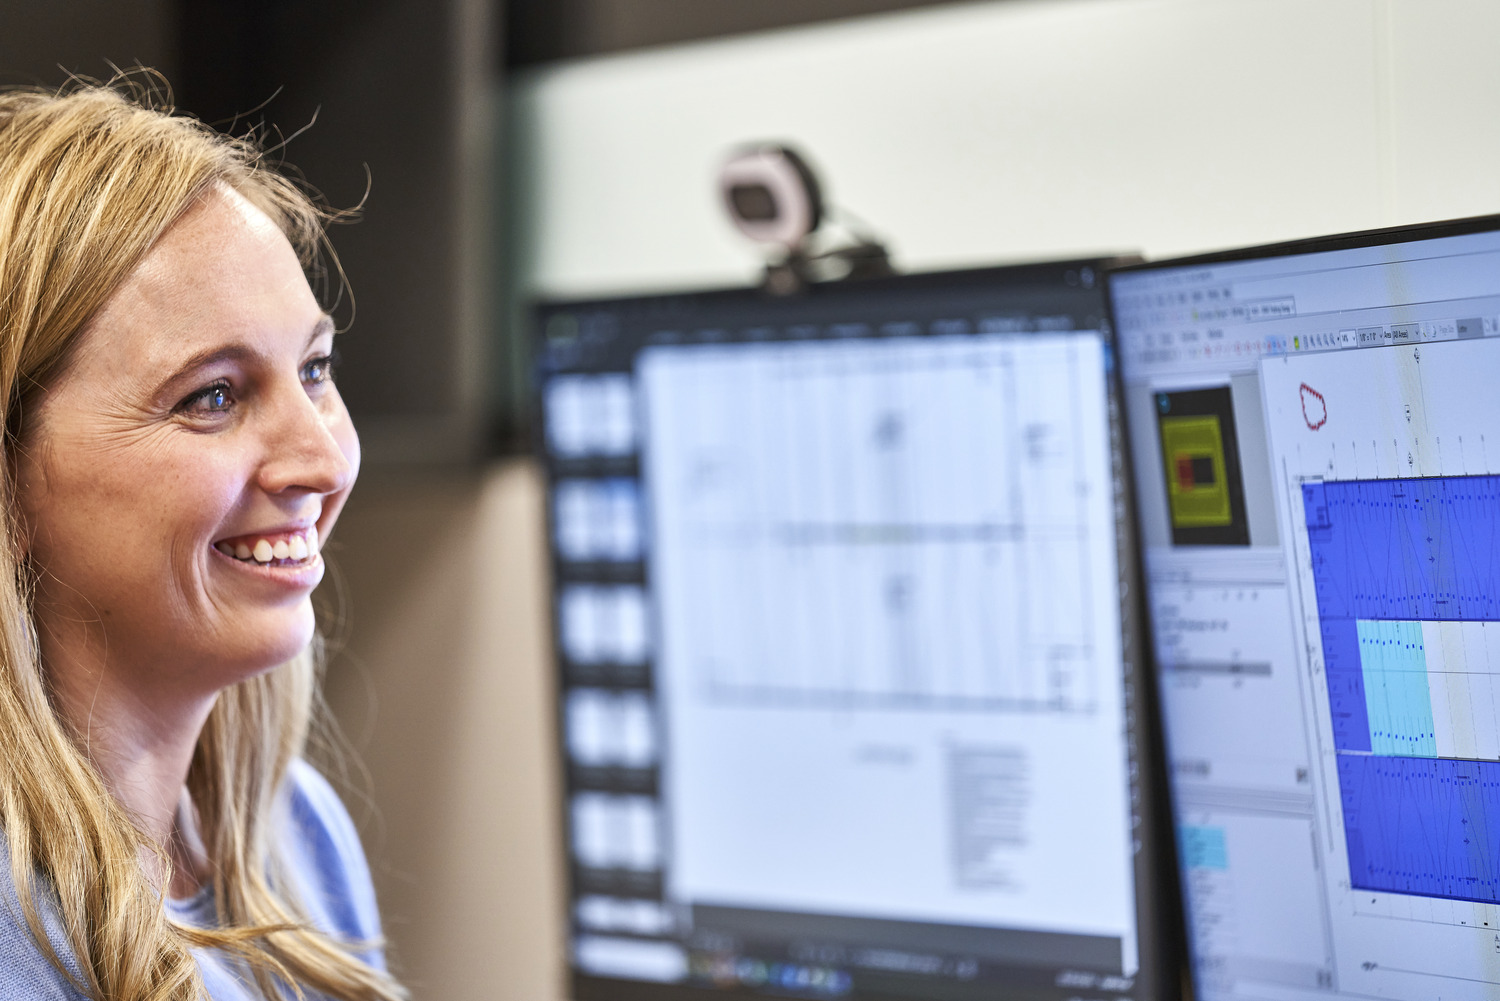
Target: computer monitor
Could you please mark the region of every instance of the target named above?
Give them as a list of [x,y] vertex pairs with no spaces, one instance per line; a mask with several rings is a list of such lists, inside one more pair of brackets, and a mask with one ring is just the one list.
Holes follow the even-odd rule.
[[1128,583],[1136,572],[1102,271],[1098,260],[819,285],[784,299],[749,290],[541,305],[537,312],[542,443],[547,472],[565,789],[572,991],[580,999],[703,998],[725,992],[820,998],[994,999],[1157,998],[1165,981],[1152,844],[1149,731],[1133,711],[1141,629]]
[[1198,996],[1207,999],[1480,999],[1500,994],[1500,466],[1500,217],[1286,244],[1127,269],[1111,277],[1179,844]]

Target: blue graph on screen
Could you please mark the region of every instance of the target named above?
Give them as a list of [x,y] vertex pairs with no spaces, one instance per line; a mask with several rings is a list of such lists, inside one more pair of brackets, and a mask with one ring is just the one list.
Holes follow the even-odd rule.
[[1429,654],[1423,640],[1423,623],[1500,621],[1500,475],[1312,483],[1302,489],[1322,642],[1352,885],[1357,888],[1484,902],[1500,902],[1500,761],[1439,757],[1429,683]]

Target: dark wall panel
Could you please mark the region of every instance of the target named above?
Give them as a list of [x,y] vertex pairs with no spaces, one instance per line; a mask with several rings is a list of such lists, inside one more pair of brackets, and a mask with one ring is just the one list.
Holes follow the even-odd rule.
[[[484,331],[467,307],[474,281],[485,279],[466,250],[465,229],[485,207],[474,202],[473,159],[490,159],[464,130],[473,122],[462,103],[482,98],[486,87],[498,86],[499,68],[471,58],[476,24],[486,42],[494,36],[487,0],[180,0],[181,105],[204,119],[240,131],[253,126],[288,139],[283,155],[338,209],[364,203],[360,221],[331,232],[357,308],[353,325],[341,342],[341,386],[373,460],[432,461],[473,456],[482,415],[482,376],[471,373]],[[347,299],[337,313],[342,322],[351,316]]]
[[442,5],[402,0],[204,0],[185,4],[182,25],[181,103],[199,116],[214,122],[266,122],[269,134],[292,136],[283,154],[338,208],[366,201],[360,223],[334,228],[333,238],[357,304],[357,321],[342,342],[344,395],[356,417],[439,416],[452,403],[449,382],[455,364],[452,229],[456,212],[452,179],[454,109],[448,69],[449,26]]
[[110,61],[121,67],[144,64],[171,74],[175,69],[175,7],[171,0],[5,0],[0,5],[0,85],[22,84],[55,87],[61,83],[69,72],[104,78],[111,74]]

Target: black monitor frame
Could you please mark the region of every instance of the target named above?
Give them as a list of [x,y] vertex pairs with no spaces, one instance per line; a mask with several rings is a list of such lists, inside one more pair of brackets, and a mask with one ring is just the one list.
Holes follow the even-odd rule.
[[[1500,213],[1433,222],[1402,225],[1214,251],[1171,258],[1117,264],[1109,269],[1105,279],[1124,274],[1175,269],[1180,267],[1302,255],[1427,240],[1500,230]],[[1115,310],[1110,296],[1110,320],[1115,323]]]
[[[1108,257],[895,276],[816,285],[791,297],[775,297],[756,289],[728,289],[615,298],[542,301],[532,306],[535,376],[534,445],[546,472],[552,639],[561,785],[557,811],[563,833],[568,935],[574,927],[573,904],[585,889],[602,890],[573,858],[569,800],[574,790],[605,783],[616,789],[652,791],[655,777],[622,774],[581,776],[570,765],[566,743],[565,696],[571,684],[599,684],[602,679],[579,674],[563,660],[558,604],[561,583],[578,574],[558,554],[552,499],[557,480],[572,475],[639,476],[637,459],[558,460],[547,448],[543,381],[558,372],[628,372],[642,344],[590,328],[586,318],[626,312],[664,327],[738,313],[843,321],[865,309],[873,316],[888,297],[945,295],[954,298],[954,315],[963,316],[967,305],[995,307],[1011,297],[1019,314],[1027,296],[1077,296],[1081,275],[1092,269],[1099,308],[1089,329],[1103,330],[1113,350],[1104,274],[1138,258]],[[1111,441],[1119,535],[1126,710],[1134,781],[1133,808],[1141,845],[1135,868],[1140,967],[1132,997],[1169,999],[1178,997],[1182,982],[1182,927],[1172,831],[1163,790],[1166,785],[1154,675],[1146,660],[1144,586],[1134,526],[1131,469],[1119,402],[1118,363],[1109,365]],[[820,996],[789,991],[618,979],[583,972],[569,963],[570,997],[583,1001],[703,1001],[718,997]],[[892,976],[874,985],[855,984],[849,1001],[963,1001],[938,981]],[[1089,993],[1096,985],[1075,981],[1069,995],[1059,994],[1056,984],[1017,983],[1009,988],[993,980],[984,982],[991,998],[1045,999]],[[644,561],[636,568],[591,567],[592,580],[649,584],[649,570]],[[585,320],[567,334],[573,346],[549,355],[549,322],[560,313]],[[697,344],[746,340],[742,330],[699,330]],[[625,683],[650,686],[649,672]],[[626,893],[652,888],[619,886]]]

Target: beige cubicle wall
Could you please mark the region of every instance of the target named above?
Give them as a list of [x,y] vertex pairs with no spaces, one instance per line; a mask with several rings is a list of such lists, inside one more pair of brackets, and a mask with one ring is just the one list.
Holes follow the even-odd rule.
[[[799,144],[822,169],[834,201],[855,211],[890,241],[903,268],[917,270],[1132,248],[1155,256],[1500,210],[1500,77],[1492,68],[1500,5],[1481,0],[1006,0],[962,4],[548,67],[511,82],[513,296],[566,295],[748,283],[757,275],[755,252],[736,237],[714,201],[713,169],[728,146],[769,137]],[[351,605],[349,653],[331,666],[330,699],[363,746],[379,813],[364,815],[397,957],[421,998],[556,1001],[563,995],[560,871],[539,474],[523,460],[467,477],[437,475],[362,484],[335,539]]]
[[325,550],[331,563],[330,604],[343,607],[343,623],[334,625],[326,698],[354,752],[340,785],[371,857],[394,964],[420,999],[553,999],[561,997],[560,885],[555,852],[558,822],[553,796],[551,691],[548,677],[541,492],[537,471],[526,461],[511,461],[474,474],[378,475],[360,486]]

